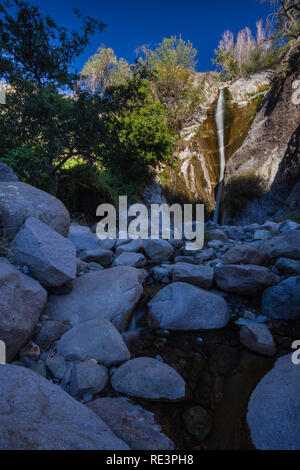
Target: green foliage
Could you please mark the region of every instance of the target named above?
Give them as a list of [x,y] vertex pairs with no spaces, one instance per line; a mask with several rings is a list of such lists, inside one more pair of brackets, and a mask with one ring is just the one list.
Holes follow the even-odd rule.
[[262,197],[265,191],[266,183],[263,177],[257,174],[253,171],[247,171],[243,173],[232,177],[226,185],[224,201],[224,205],[231,215],[237,215],[243,210],[246,205],[248,201],[258,198]]
[[180,35],[178,39],[176,36],[171,36],[171,38],[164,38],[163,40],[154,51],[149,51],[148,57],[150,65],[155,69],[162,67],[175,67],[179,66],[191,71],[194,72],[196,67],[197,61],[196,62],[197,50],[193,46],[193,44],[189,41],[184,41]]

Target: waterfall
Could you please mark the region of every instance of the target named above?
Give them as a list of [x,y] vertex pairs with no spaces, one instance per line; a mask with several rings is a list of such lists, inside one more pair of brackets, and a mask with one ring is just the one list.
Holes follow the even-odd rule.
[[213,217],[213,222],[218,224],[219,217],[220,205],[222,196],[224,180],[225,170],[225,163],[226,165],[225,156],[225,140],[224,136],[225,126],[225,102],[224,89],[221,89],[219,96],[217,105],[216,109],[215,120],[217,129],[218,143],[220,164],[219,165],[220,171],[220,175],[217,192],[216,199],[215,209]]

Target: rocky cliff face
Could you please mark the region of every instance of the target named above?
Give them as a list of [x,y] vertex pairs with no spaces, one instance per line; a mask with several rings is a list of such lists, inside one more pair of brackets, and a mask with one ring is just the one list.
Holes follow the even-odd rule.
[[268,219],[278,220],[290,217],[300,218],[300,205],[299,201],[300,189],[299,181],[300,173],[300,102],[298,90],[300,85],[300,43],[298,40],[285,58],[277,75],[274,79],[272,87],[254,120],[248,135],[243,144],[232,156],[227,165],[225,185],[233,175],[242,174],[248,171],[252,171],[264,178],[266,182],[266,192],[261,199],[250,201],[240,215],[234,217],[230,214],[228,208],[224,207],[223,218],[223,223],[245,224],[255,222],[262,223]]

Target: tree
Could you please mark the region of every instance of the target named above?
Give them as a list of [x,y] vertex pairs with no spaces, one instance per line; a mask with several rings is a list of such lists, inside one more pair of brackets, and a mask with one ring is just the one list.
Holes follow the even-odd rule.
[[106,89],[112,86],[125,83],[130,74],[130,67],[126,60],[122,59],[122,58],[118,60],[113,50],[114,49],[101,47],[96,54],[93,55],[86,63],[81,73],[81,84],[93,93],[97,92],[105,92]]
[[4,79],[9,85],[6,107],[1,107],[0,126],[1,157],[13,158],[24,158],[30,168],[30,161],[28,157],[38,142],[42,160],[51,182],[51,193],[56,194],[59,171],[68,159],[77,157],[90,158],[96,148],[91,142],[97,142],[100,126],[99,109],[95,110],[95,98],[91,99],[86,93],[81,92],[74,96],[70,95],[70,89],[78,82],[78,76],[73,69],[73,62],[89,43],[91,36],[104,28],[103,22],[87,17],[83,17],[79,11],[75,10],[76,15],[82,20],[81,32],[68,32],[65,28],[59,27],[49,15],[42,15],[37,7],[33,7],[24,1],[14,0],[13,4],[5,0],[0,6],[0,44],[2,52],[0,59],[0,79]]
[[189,41],[184,41],[180,35],[178,39],[176,36],[171,36],[171,38],[164,38],[163,40],[154,51],[149,51],[149,62],[153,68],[158,68],[167,66],[175,67],[179,66],[191,71],[194,72],[196,67],[197,61],[196,62],[197,50],[193,46],[193,44]]
[[274,10],[267,18],[267,23],[272,33],[274,39],[292,40],[298,38],[300,34],[300,0],[264,0],[270,2]]

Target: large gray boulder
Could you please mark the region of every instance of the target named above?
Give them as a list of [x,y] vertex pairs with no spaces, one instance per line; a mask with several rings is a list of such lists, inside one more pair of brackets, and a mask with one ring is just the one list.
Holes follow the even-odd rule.
[[150,327],[157,329],[182,330],[201,330],[216,329],[224,327],[229,320],[229,313],[227,303],[222,297],[192,285],[181,282],[177,282],[169,285],[161,290],[152,300],[148,305],[149,313],[148,320]]
[[113,326],[111,322],[105,319],[96,319],[78,325],[63,335],[57,345],[57,354],[68,360],[80,360],[95,359],[105,365],[108,366],[119,364],[130,359],[130,354],[119,331]]
[[290,230],[285,232],[281,235],[275,237],[263,243],[260,247],[260,251],[272,259],[277,259],[282,257],[300,260],[300,230]]
[[280,281],[280,277],[275,274],[269,269],[261,266],[247,265],[220,265],[215,268],[215,280],[218,287],[223,291],[235,293],[242,295],[253,296],[259,295],[264,289],[277,283]]
[[156,263],[160,263],[168,260],[172,257],[174,253],[174,249],[172,245],[168,241],[164,240],[155,240],[149,239],[144,241],[143,248],[148,258],[152,261]]
[[131,449],[136,450],[174,450],[174,443],[161,432],[161,426],[155,422],[154,414],[145,410],[140,406],[131,402],[128,398],[122,397],[117,398],[100,398],[92,402],[87,405],[92,411],[104,421],[117,436],[128,444]]
[[296,319],[300,317],[300,276],[296,276],[289,278],[275,286],[269,288],[264,291],[262,298],[262,313],[270,318],[279,319]]
[[105,423],[89,409],[72,398],[59,387],[52,384],[43,378],[26,368],[3,364],[0,368],[0,449],[11,450],[129,450],[128,446],[123,441],[116,437]]
[[213,283],[214,271],[211,267],[203,265],[195,265],[188,263],[176,263],[172,269],[172,278],[173,282],[181,281],[193,284],[204,289],[210,289]]
[[69,213],[61,201],[47,193],[31,186],[25,183],[17,182],[0,182],[0,197],[1,219],[0,225],[5,231],[6,236],[11,239],[15,236],[28,217],[33,216],[47,224],[63,236],[67,236],[69,231],[70,219]]
[[222,257],[222,264],[238,264],[263,265],[267,257],[255,248],[247,245],[236,245],[228,250]]
[[119,330],[124,330],[129,322],[132,313],[143,292],[142,284],[143,277],[140,271],[135,268],[121,266],[101,271],[88,273],[72,281],[72,292],[67,295],[51,295],[47,305],[46,312],[51,320],[67,321],[73,326],[91,320],[102,318],[110,320]]
[[83,251],[79,254],[79,258],[83,261],[88,263],[90,262],[94,262],[104,266],[108,266],[111,265],[113,258],[113,252],[109,250],[105,250],[101,248],[91,250]]
[[39,220],[33,217],[29,217],[12,242],[12,248],[15,262],[21,266],[26,265],[29,267],[31,272],[40,283],[46,287],[59,287],[72,280],[75,279],[77,270],[76,263],[76,251],[74,245],[67,239]]
[[7,353],[7,361],[10,362],[31,337],[35,326],[45,306],[47,298],[47,293],[38,282],[24,275],[6,260],[0,260],[0,339],[6,343]]
[[117,245],[116,252],[117,256],[121,255],[122,253],[127,252],[137,253],[141,251],[143,247],[143,241],[142,239],[130,240],[126,241],[120,245],[120,240],[117,241]]
[[185,397],[185,383],[183,379],[173,368],[166,364],[154,359],[145,357],[140,357],[127,362],[118,368],[113,374],[111,378],[112,387],[118,392],[127,395],[135,397],[139,397],[148,399],[175,400],[181,399]]
[[299,431],[300,427],[300,365],[293,365],[291,355],[287,355],[279,359],[276,363],[274,368],[268,373],[264,377],[257,386],[251,397],[248,408],[247,420],[251,435],[252,440],[256,448],[260,450],[300,450],[300,435]]
[[0,182],[14,182],[18,181],[18,177],[10,167],[4,163],[0,161]]

